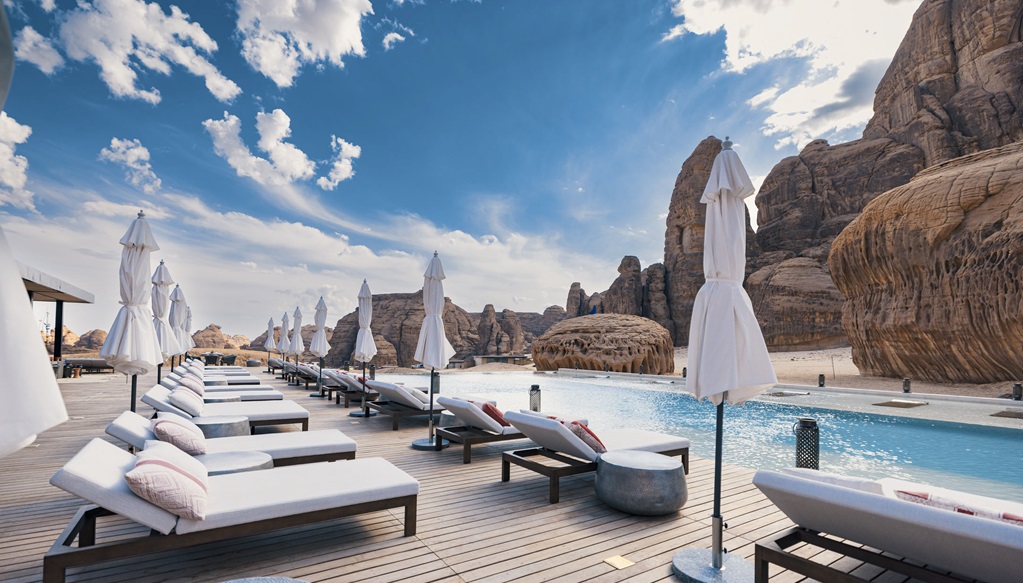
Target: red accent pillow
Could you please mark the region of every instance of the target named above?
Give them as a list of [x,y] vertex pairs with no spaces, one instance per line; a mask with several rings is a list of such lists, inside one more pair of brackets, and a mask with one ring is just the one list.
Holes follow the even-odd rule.
[[578,437],[588,446],[598,454],[605,453],[607,450],[605,446],[590,428],[577,421],[573,421],[566,425],[570,431]]
[[506,421],[501,411],[494,405],[488,402],[485,402],[479,405],[480,409],[504,428],[512,425]]

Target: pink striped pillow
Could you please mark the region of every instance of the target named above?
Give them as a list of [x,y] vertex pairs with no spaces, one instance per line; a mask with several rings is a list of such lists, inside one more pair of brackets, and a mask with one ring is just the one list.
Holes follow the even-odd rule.
[[137,495],[155,505],[173,514],[186,519],[201,520],[205,519],[208,502],[208,482],[206,469],[202,464],[171,445],[157,442],[156,446],[139,453],[138,460],[133,469],[125,474],[124,479],[131,490]]

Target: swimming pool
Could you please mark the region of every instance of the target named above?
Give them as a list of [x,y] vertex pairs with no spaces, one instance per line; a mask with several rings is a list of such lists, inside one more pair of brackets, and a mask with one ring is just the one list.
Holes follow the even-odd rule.
[[[820,428],[820,469],[871,478],[896,477],[1006,499],[1023,500],[1023,430],[850,411],[844,411],[792,404],[753,400],[741,406],[725,406],[725,463],[758,469],[777,469],[794,466],[795,439],[791,428],[799,417],[814,417]],[[496,401],[502,410],[528,408],[528,390],[531,384],[541,385],[542,410],[588,418],[599,434],[599,428],[631,426],[690,437],[694,456],[713,457],[714,405],[698,401],[675,385],[618,379],[580,378],[526,373],[458,373],[441,375],[441,394],[469,394]],[[381,379],[416,386],[428,384],[428,378],[420,375],[380,375]]]

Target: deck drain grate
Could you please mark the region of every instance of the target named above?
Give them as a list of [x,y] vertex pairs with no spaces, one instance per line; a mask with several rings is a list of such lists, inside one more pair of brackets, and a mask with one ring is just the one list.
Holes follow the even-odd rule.
[[618,570],[624,569],[635,564],[634,562],[620,555],[616,555],[605,559],[603,561]]
[[923,401],[917,401],[894,399],[889,401],[877,403],[874,403],[875,406],[880,406],[898,408],[912,408],[929,404]]
[[999,412],[997,412],[990,415],[994,417],[999,417],[1019,419],[1023,419],[1023,410],[1011,409],[1007,409]]

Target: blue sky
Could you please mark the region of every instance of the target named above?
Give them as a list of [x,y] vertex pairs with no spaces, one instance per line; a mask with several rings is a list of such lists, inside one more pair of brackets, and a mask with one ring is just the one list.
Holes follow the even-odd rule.
[[0,121],[0,219],[18,259],[97,294],[96,306],[69,308],[65,321],[75,332],[108,327],[117,311],[118,240],[139,208],[145,209],[160,247],[153,260],[163,259],[188,296],[198,329],[213,321],[232,334],[258,335],[268,318],[299,307],[310,316],[320,295],[330,307],[329,323],[355,308],[360,281],[366,278],[375,294],[418,290],[431,251],[439,250],[447,273],[445,294],[470,312],[492,302],[498,310],[539,311],[563,303],[573,280],[592,292],[608,288],[622,255],[638,255],[645,266],[662,258],[666,211],[679,167],[702,138],[731,135],[756,184],[783,158],[816,137],[836,143],[857,138],[870,115],[873,93],[919,2],[912,0],[559,0],[387,0],[262,0],[147,2],[140,0],[7,0],[17,59],[14,82]]

